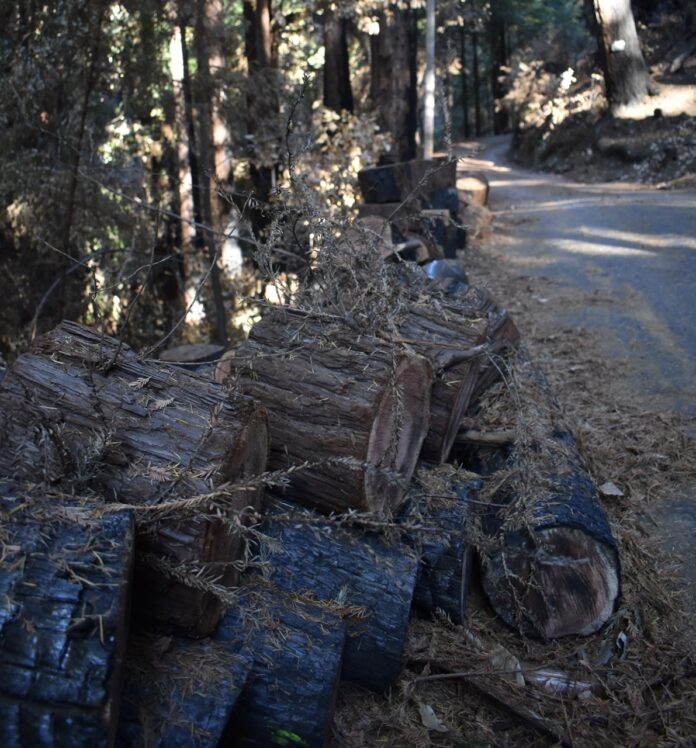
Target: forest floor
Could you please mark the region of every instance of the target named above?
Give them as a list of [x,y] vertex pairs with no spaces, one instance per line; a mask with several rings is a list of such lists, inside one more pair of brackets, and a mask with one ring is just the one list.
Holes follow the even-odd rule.
[[[492,239],[463,253],[469,280],[490,290],[513,314],[531,354],[547,374],[597,486],[612,481],[622,495],[604,499],[604,506],[621,548],[623,569],[622,600],[614,619],[596,636],[545,643],[525,640],[496,621],[480,593],[474,590],[465,626],[454,626],[442,618],[412,620],[403,678],[386,700],[349,685],[341,686],[334,735],[336,746],[485,746],[552,745],[603,746],[691,745],[696,733],[696,664],[694,657],[696,594],[696,333],[692,323],[696,270],[696,194],[684,192],[661,192],[627,184],[578,185],[554,176],[524,171],[506,161],[507,139],[494,139],[461,147],[461,168],[484,170],[491,181]],[[577,696],[537,687],[513,674],[521,663],[531,663],[602,683],[601,694]],[[442,678],[443,668],[456,674]]]

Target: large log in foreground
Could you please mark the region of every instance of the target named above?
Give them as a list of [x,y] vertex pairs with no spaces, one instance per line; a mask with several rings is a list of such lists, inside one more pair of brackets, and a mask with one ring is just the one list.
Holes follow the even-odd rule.
[[93,746],[99,748],[113,745],[118,711],[122,664],[126,641],[133,551],[133,518],[125,511],[102,519],[74,500],[71,506],[59,506],[55,499],[35,498],[9,490],[0,502],[3,530],[0,581],[0,742],[3,748],[40,748]]
[[[32,351],[19,357],[0,386],[0,473],[48,483],[61,482],[95,487],[109,499],[128,505],[151,505],[207,494],[214,488],[264,471],[269,447],[266,411],[244,397],[232,398],[219,386],[177,368],[140,360],[128,346],[81,325],[65,322],[35,343]],[[229,492],[218,503],[202,501],[188,517],[163,519],[138,533],[138,554],[163,556],[172,564],[235,561],[243,550],[239,534],[230,531],[223,520],[248,505],[260,506],[261,490]],[[136,574],[142,595],[144,613],[196,634],[209,634],[219,619],[222,604],[213,596],[179,583],[144,565]],[[223,583],[232,583],[235,574],[228,565]],[[223,519],[210,519],[210,515],[222,511]]]
[[403,499],[429,425],[432,368],[425,358],[406,351],[398,351],[381,339],[363,336],[343,322],[322,319],[288,309],[270,314],[252,328],[249,339],[225,365],[230,367],[242,390],[269,408],[271,435],[270,468],[279,471],[309,462],[312,467],[292,473],[288,494],[299,501],[328,511],[354,509],[382,512],[397,508]]
[[253,665],[253,655],[242,642],[225,642],[208,639],[194,641],[178,637],[164,636],[142,631],[129,639],[125,671],[125,680],[116,745],[120,748],[132,748],[136,746],[152,746],[158,748],[214,748],[218,746]]
[[220,743],[231,748],[254,746],[260,748],[276,745],[295,745],[310,748],[322,748],[328,744],[340,674],[346,631],[344,622],[327,608],[300,601],[251,577],[240,593],[239,603],[226,612],[215,635],[216,641],[235,648],[242,639],[254,654],[254,663],[236,708]]
[[341,612],[349,626],[343,665],[343,678],[378,692],[384,692],[394,683],[401,669],[401,660],[418,567],[417,557],[408,547],[397,541],[389,542],[377,535],[338,527],[324,521],[320,515],[287,502],[275,500],[269,501],[268,518],[262,529],[268,540],[261,548],[261,555],[268,563],[267,576],[278,588],[319,601]]
[[492,478],[500,488],[491,497],[491,504],[483,519],[483,529],[492,539],[490,546],[482,548],[485,591],[495,610],[506,622],[526,634],[547,639],[570,635],[588,635],[598,630],[614,611],[620,588],[620,564],[618,550],[592,481],[584,468],[572,435],[560,429],[556,405],[551,401],[548,386],[540,372],[527,361],[519,359],[508,373],[519,402],[517,437],[506,465]]

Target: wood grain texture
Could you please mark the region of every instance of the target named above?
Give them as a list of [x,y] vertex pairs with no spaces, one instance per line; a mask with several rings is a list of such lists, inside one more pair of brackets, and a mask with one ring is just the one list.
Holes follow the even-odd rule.
[[[245,397],[232,397],[219,386],[173,366],[140,360],[128,346],[76,323],[65,322],[37,341],[31,351],[19,357],[0,387],[0,446],[0,473],[51,484],[80,485],[101,491],[106,499],[132,505],[148,505],[208,493],[213,487],[264,471],[269,443],[266,411]],[[198,517],[165,520],[138,534],[139,553],[163,555],[173,562],[234,561],[242,552],[240,536],[229,531],[222,521]],[[145,566],[137,574],[149,615],[200,635],[211,631],[220,616],[220,605],[215,598],[171,580]],[[234,514],[247,505],[260,506],[261,491],[231,493],[221,511]],[[233,582],[234,574],[230,570],[224,581]]]

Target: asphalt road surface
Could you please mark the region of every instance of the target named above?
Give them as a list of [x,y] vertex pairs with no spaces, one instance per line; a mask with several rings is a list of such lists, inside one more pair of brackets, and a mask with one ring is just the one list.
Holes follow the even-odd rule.
[[[649,407],[696,415],[696,191],[661,191],[627,183],[579,184],[554,175],[526,171],[508,162],[509,139],[504,137],[485,139],[483,153],[464,161],[463,168],[485,171],[491,184],[490,207],[504,237],[505,260],[527,275],[547,277],[571,295],[590,294],[609,303],[586,304],[563,303],[563,296],[550,299],[559,327],[582,327],[599,331],[605,357],[630,363],[627,385]],[[693,589],[693,608],[696,613],[696,486],[688,495],[678,496],[655,511],[661,534],[669,550],[681,560],[682,571]]]

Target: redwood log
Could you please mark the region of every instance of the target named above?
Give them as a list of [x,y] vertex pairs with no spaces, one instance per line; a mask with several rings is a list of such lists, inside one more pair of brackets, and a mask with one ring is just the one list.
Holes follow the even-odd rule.
[[366,203],[399,203],[403,201],[417,199],[423,208],[433,207],[442,197],[442,193],[456,186],[456,162],[441,160],[414,160],[387,165],[362,169],[358,175],[359,185]]
[[476,513],[475,504],[482,481],[464,476],[449,464],[436,467],[425,467],[419,471],[418,480],[411,492],[409,501],[400,519],[405,525],[415,528],[407,531],[405,539],[418,553],[420,560],[414,595],[414,605],[426,611],[443,610],[456,625],[463,623],[470,587],[473,563],[473,547],[468,538],[468,532]]
[[[266,465],[268,437],[266,412],[244,397],[232,398],[219,386],[175,367],[143,361],[125,344],[75,323],[65,322],[35,343],[32,351],[19,357],[0,387],[1,427],[0,474],[97,488],[110,499],[128,505],[151,505],[209,493],[214,487],[262,472]],[[246,505],[260,506],[261,490],[229,493],[219,502],[202,503],[185,518],[167,518],[138,532],[139,554],[158,554],[173,563],[235,561],[243,550],[239,535],[228,530],[223,520],[207,518],[214,510],[233,515]],[[145,565],[137,573],[145,614],[200,636],[210,632],[218,622],[222,607],[216,598],[165,577]],[[234,571],[228,566],[222,583],[234,582]]]
[[319,605],[305,603],[257,581],[252,577],[241,591],[239,604],[227,611],[215,635],[216,640],[235,647],[241,638],[254,654],[254,664],[220,746],[236,747],[290,745],[322,748],[328,744],[347,629],[340,617]]
[[490,325],[484,314],[480,316],[461,305],[442,299],[433,305],[431,297],[426,297],[424,302],[409,304],[396,324],[402,340],[413,347],[415,351],[429,360],[435,372],[430,404],[430,427],[423,444],[421,455],[423,459],[439,463],[447,460],[462,419],[468,408],[479,379],[479,370]]
[[214,748],[218,746],[253,665],[253,654],[241,641],[229,642],[206,639],[196,641],[142,631],[130,637],[125,668],[125,681],[116,744],[120,748],[131,748],[135,746],[155,746],[159,748]]
[[390,543],[377,534],[342,528],[325,522],[320,515],[293,504],[276,499],[269,502],[268,518],[262,529],[268,540],[261,548],[261,557],[268,562],[268,578],[279,588],[329,605],[342,613],[348,625],[342,677],[377,692],[383,692],[395,683],[401,668],[401,660],[419,563],[414,553],[405,545],[396,541]]
[[330,512],[354,509],[381,512],[396,509],[403,499],[429,425],[432,372],[430,364],[421,356],[399,351],[382,339],[364,336],[341,321],[329,321],[286,309],[268,315],[252,329],[248,341],[226,362],[243,391],[269,408],[271,431],[270,468],[282,470],[310,461],[314,466],[291,473],[287,494],[302,502]]
[[484,589],[494,608],[504,621],[527,635],[548,639],[571,635],[589,635],[603,626],[614,611],[620,588],[620,563],[618,549],[591,478],[584,467],[573,438],[562,426],[560,411],[541,372],[520,355],[508,372],[508,378],[515,390],[517,435],[502,477],[494,476],[499,486],[483,516],[482,527],[492,541],[482,547]]
[[4,748],[103,746],[113,745],[118,711],[122,664],[126,641],[133,552],[133,523],[131,514],[123,511],[101,519],[88,507],[73,500],[72,505],[59,505],[55,498],[33,497],[5,485],[0,503],[0,514],[3,518],[3,556],[0,571],[0,742]]

